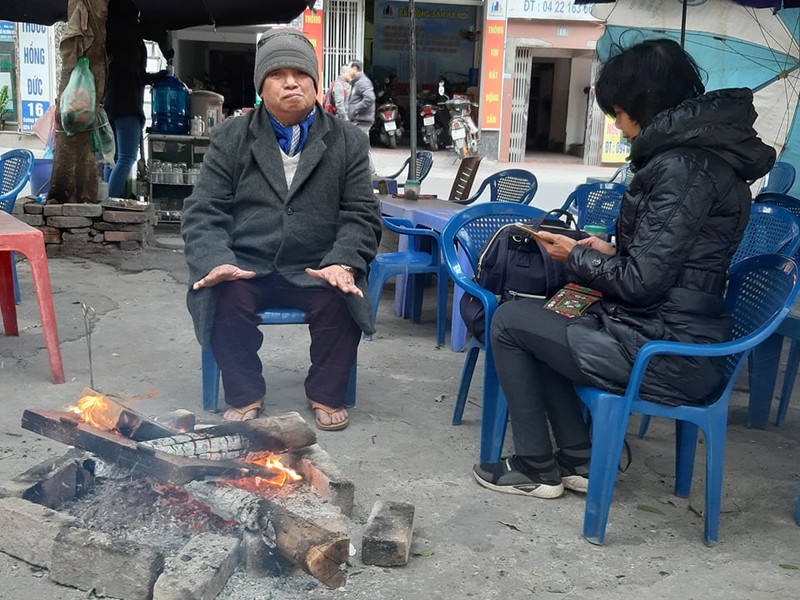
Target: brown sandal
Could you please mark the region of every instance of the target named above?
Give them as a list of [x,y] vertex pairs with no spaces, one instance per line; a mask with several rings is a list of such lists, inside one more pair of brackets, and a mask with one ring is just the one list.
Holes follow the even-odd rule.
[[335,408],[316,402],[309,400],[308,404],[312,411],[314,411],[315,423],[318,429],[326,431],[337,431],[346,428],[349,424],[349,415],[343,422],[327,424],[320,421],[316,412],[316,408],[330,415],[337,413],[345,407],[339,407]]
[[[229,409],[223,414],[223,420],[228,421],[245,421],[257,418],[261,415],[261,411],[263,407],[263,401],[257,401],[242,407],[229,406]],[[228,414],[237,415],[239,418],[228,418]],[[255,410],[255,415],[247,417],[247,415]]]

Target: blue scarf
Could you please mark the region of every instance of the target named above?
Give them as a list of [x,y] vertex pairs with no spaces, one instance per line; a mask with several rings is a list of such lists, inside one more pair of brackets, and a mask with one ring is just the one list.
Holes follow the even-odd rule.
[[286,126],[281,123],[268,111],[267,112],[280,147],[287,156],[293,156],[298,153],[303,149],[308,137],[308,131],[315,118],[315,107],[303,121],[296,125],[290,126]]

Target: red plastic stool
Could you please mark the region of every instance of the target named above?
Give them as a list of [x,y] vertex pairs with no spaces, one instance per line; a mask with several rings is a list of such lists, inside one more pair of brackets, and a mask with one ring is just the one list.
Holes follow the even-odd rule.
[[20,221],[11,215],[0,211],[0,306],[5,334],[11,336],[19,335],[13,280],[12,252],[18,252],[26,256],[31,266],[34,285],[53,383],[64,383],[65,379],[60,349],[45,247],[42,232]]

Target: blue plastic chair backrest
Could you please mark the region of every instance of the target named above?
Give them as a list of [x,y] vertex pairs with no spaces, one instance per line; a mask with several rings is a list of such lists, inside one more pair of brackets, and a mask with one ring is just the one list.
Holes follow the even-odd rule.
[[736,374],[746,357],[746,351],[753,348],[775,329],[790,311],[797,298],[798,292],[798,267],[794,260],[777,254],[762,254],[745,259],[730,267],[728,287],[725,299],[725,308],[730,317],[730,323],[732,340],[730,344],[745,342],[740,352],[728,356],[724,371],[726,379]]
[[467,208],[455,214],[448,222],[441,234],[443,254],[449,269],[458,267],[458,258],[455,248],[457,244],[468,256],[473,272],[476,267],[479,253],[486,243],[501,226],[510,223],[534,219],[545,213],[540,209],[525,204],[507,203],[481,203]]
[[630,163],[626,163],[619,167],[609,179],[608,182],[619,183],[628,186],[634,177],[635,174],[630,170]]
[[800,199],[797,198],[784,193],[772,192],[761,192],[754,198],[754,203],[779,206],[788,210],[797,218],[800,220]]
[[34,156],[30,151],[22,149],[15,149],[0,155],[0,209],[11,214],[17,197],[29,180],[34,165]]
[[421,182],[427,177],[431,170],[433,165],[433,154],[429,151],[417,151],[416,155],[414,179]]
[[750,218],[742,239],[730,263],[735,264],[746,258],[762,254],[783,254],[789,256],[795,256],[800,245],[800,222],[791,212],[780,206],[761,203],[751,205]]
[[627,187],[622,183],[598,182],[579,185],[568,197],[564,204],[562,209],[577,215],[578,228],[582,229],[587,225],[604,226],[609,236],[613,235],[616,229],[616,224],[623,197]]
[[524,169],[506,169],[493,174],[488,177],[481,183],[477,192],[472,196],[470,201],[475,201],[483,192],[488,185],[490,192],[490,202],[501,201],[529,204],[538,190],[538,181],[534,174]]
[[768,174],[766,183],[761,189],[759,193],[764,192],[775,192],[784,194],[788,193],[794,183],[796,175],[795,167],[789,163],[778,160]]

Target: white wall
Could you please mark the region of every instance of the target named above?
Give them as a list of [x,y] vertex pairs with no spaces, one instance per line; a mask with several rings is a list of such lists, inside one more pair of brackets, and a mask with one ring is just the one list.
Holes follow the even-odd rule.
[[566,148],[568,152],[571,145],[583,144],[586,130],[586,111],[588,95],[583,90],[590,85],[592,57],[576,57],[572,59],[567,110],[568,114],[566,136]]

